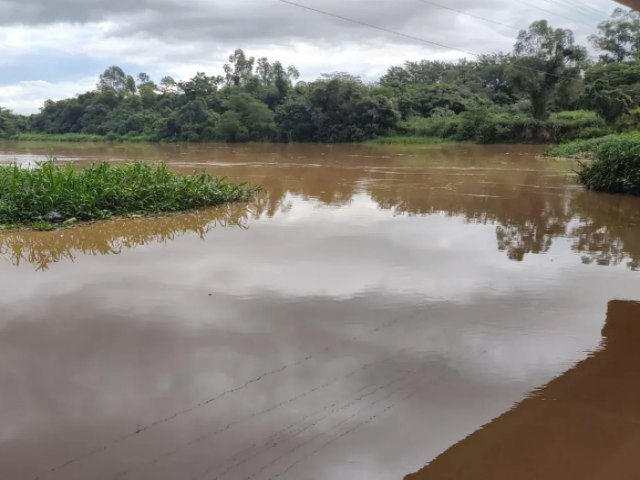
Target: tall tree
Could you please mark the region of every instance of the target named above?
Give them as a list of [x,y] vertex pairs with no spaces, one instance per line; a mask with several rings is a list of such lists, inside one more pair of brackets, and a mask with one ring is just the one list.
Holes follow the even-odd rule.
[[243,86],[250,82],[254,77],[254,73],[255,57],[247,57],[245,53],[242,49],[236,49],[233,54],[229,56],[229,63],[224,65],[223,69],[225,73],[225,77],[226,85],[238,87]]
[[514,49],[513,60],[509,69],[509,76],[514,87],[529,97],[532,105],[532,113],[535,119],[547,119],[549,112],[549,102],[554,94],[562,84],[579,81],[582,64],[587,56],[585,47],[575,45],[574,37],[571,30],[559,28],[555,29],[548,25],[547,20],[541,20],[532,23],[528,29],[520,31]]
[[128,75],[118,66],[111,66],[104,71],[99,77],[99,81],[97,85],[97,89],[102,92],[112,92],[123,97],[131,94],[135,94],[137,89],[135,80],[132,76]]
[[636,59],[640,56],[640,12],[632,11],[628,11],[622,8],[616,8],[613,13],[611,19],[600,23],[598,27],[599,31],[599,35],[590,35],[589,40],[593,43],[594,47],[603,52],[600,58],[603,62],[621,62]]

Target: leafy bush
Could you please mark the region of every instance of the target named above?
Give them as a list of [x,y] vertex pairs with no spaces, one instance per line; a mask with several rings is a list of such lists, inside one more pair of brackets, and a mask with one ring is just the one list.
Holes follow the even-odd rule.
[[479,108],[466,111],[458,115],[423,118],[411,118],[399,124],[399,131],[411,135],[435,136],[463,141],[471,141],[479,143],[517,143],[555,142],[605,135],[607,131],[604,121],[593,112],[585,111],[560,112],[552,114],[548,120],[538,120],[513,108],[509,109],[497,108]]
[[609,135],[601,137],[575,141],[556,146],[548,149],[546,153],[548,156],[563,157],[572,157],[577,156],[579,157],[592,156],[597,153],[598,149],[604,146],[615,145],[622,141],[640,142],[640,132],[632,132],[628,133]]
[[422,117],[411,117],[405,121],[400,122],[397,129],[399,133],[405,134],[411,136],[422,136],[429,137],[452,138],[456,133],[462,117],[456,115],[444,115],[440,116],[434,116],[426,118]]
[[591,190],[613,193],[624,193],[636,195],[640,195],[640,136],[631,136],[619,137],[615,139],[610,139],[599,144],[595,149],[596,160],[591,163],[583,164],[578,173],[581,183]]
[[26,117],[14,114],[9,110],[0,107],[0,138],[9,138],[20,132],[25,130],[27,127],[27,121]]
[[72,165],[60,166],[51,161],[42,163],[36,170],[25,170],[16,165],[0,168],[0,224],[15,224],[40,222],[48,212],[56,211],[66,218],[85,220],[103,219],[111,216],[181,211],[230,202],[248,200],[256,189],[243,184],[228,183],[204,173],[189,175],[178,175],[169,171],[164,164],[154,165],[138,162],[122,166],[113,166],[107,163],[98,164],[82,170],[75,169]]

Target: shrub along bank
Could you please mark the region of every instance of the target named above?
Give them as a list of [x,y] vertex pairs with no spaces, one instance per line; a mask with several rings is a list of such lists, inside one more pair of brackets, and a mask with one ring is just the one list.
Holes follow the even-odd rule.
[[640,195],[640,132],[613,135],[582,141],[573,142],[550,149],[547,153],[553,156],[569,156],[589,157],[593,159],[581,163],[577,173],[582,184],[594,191]]
[[553,113],[547,120],[538,120],[525,113],[514,112],[503,109],[475,109],[461,114],[427,118],[415,117],[399,124],[399,129],[404,135],[417,136],[438,137],[456,141],[470,141],[478,143],[557,143],[576,139],[602,136],[609,132],[603,119],[592,111],[570,111]]

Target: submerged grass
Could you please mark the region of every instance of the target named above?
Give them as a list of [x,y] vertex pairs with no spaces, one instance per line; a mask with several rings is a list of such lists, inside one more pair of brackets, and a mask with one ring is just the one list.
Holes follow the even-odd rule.
[[258,189],[245,184],[233,184],[204,173],[195,173],[191,175],[179,175],[172,172],[163,164],[152,164],[136,162],[122,166],[114,166],[107,163],[96,164],[80,171],[69,164],[62,166],[48,160],[33,170],[25,170],[16,165],[0,168],[0,225],[10,225],[31,224],[33,228],[41,230],[48,228],[44,219],[48,212],[56,211],[65,219],[76,219],[80,221],[88,221],[135,214],[145,215],[189,210],[231,202],[249,200]]

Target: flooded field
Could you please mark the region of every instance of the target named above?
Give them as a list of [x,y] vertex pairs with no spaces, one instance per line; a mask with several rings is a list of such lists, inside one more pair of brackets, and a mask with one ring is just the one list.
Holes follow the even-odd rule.
[[[628,338],[638,339],[640,284],[640,198],[584,192],[575,182],[570,161],[539,158],[540,148],[528,146],[377,147],[360,145],[90,145],[0,143],[0,163],[34,164],[53,149],[62,162],[162,160],[181,173],[199,169],[265,187],[258,201],[174,216],[110,221],[54,232],[0,231],[0,478],[4,480],[168,479],[289,480],[414,479],[611,478],[597,466],[616,465],[615,478],[634,478],[640,419],[640,385],[637,350]],[[572,453],[559,457],[585,463],[562,477],[550,475],[562,445],[597,434],[607,441],[575,443]],[[540,467],[538,477],[513,476],[520,464],[497,459],[505,446]],[[563,431],[552,449],[541,448]],[[461,475],[458,465],[479,467]]]

